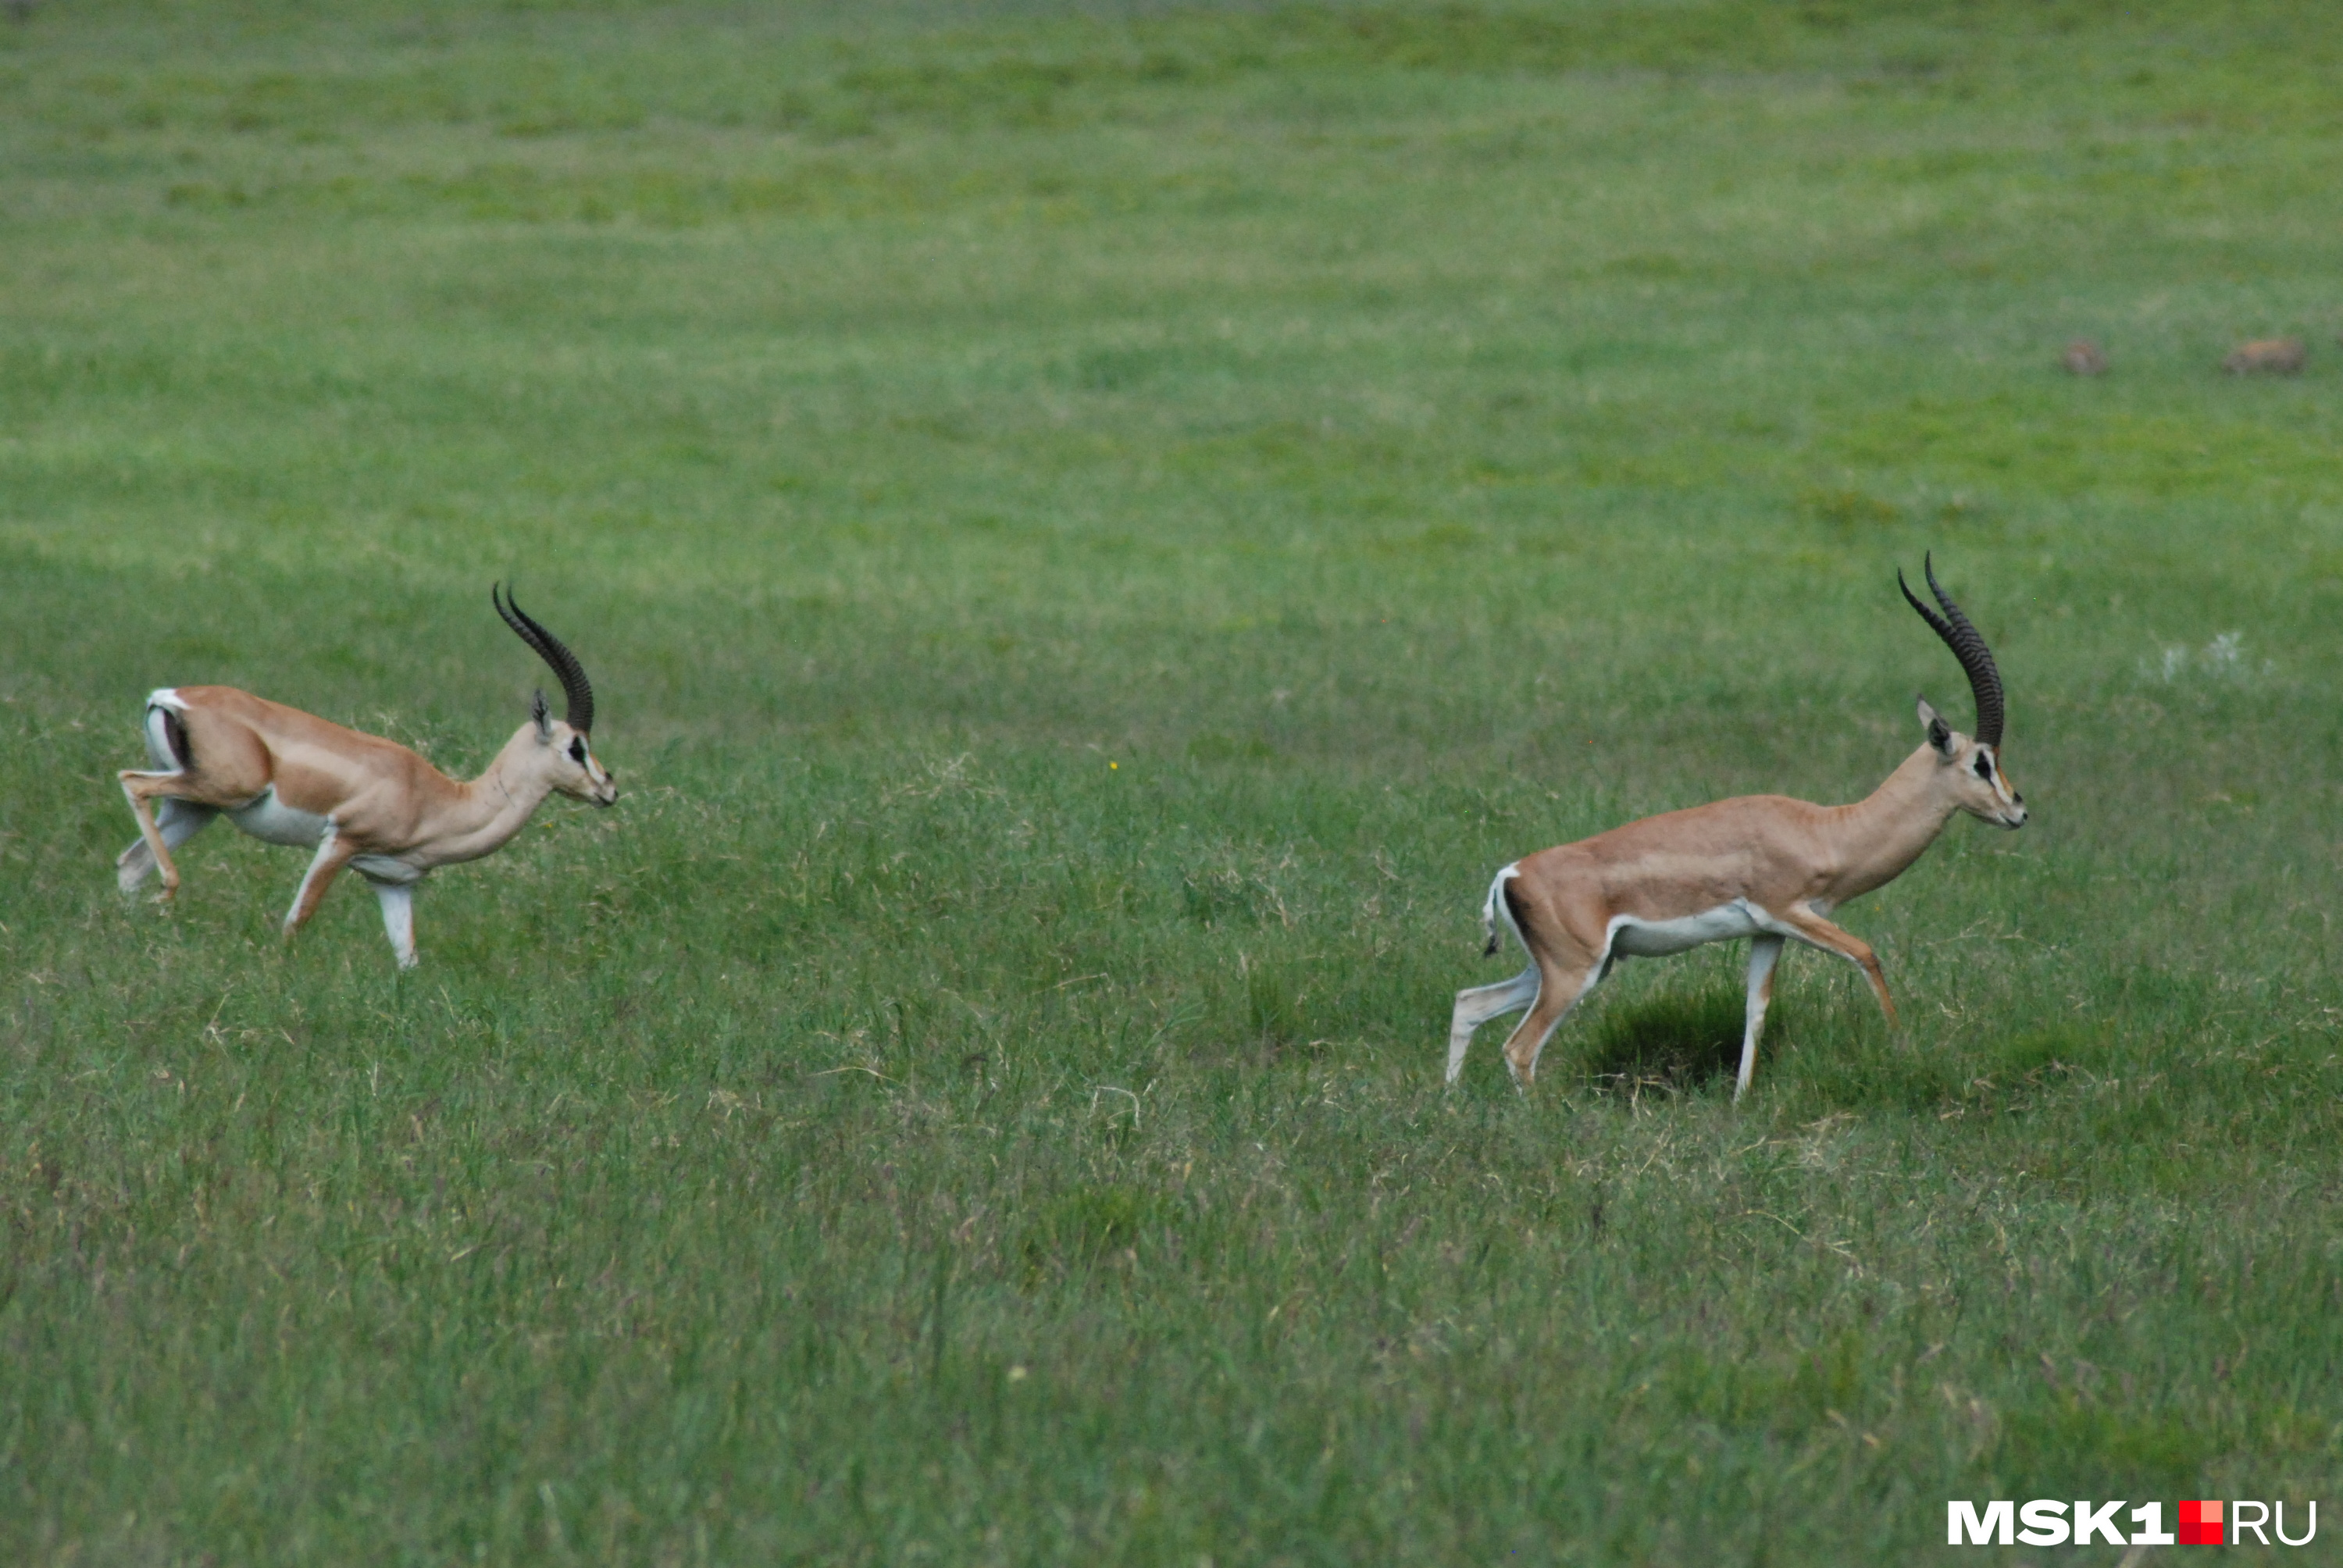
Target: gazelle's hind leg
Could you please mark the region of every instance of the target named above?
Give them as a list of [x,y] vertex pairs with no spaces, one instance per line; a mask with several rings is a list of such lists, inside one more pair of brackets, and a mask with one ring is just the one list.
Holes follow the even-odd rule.
[[1542,970],[1536,1001],[1505,1042],[1504,1052],[1517,1087],[1525,1091],[1534,1081],[1537,1060],[1548,1038],[1603,978],[1605,967],[1599,960],[1571,969],[1557,965]]
[[[152,802],[156,799],[172,799],[172,790],[185,782],[183,773],[123,770],[118,777],[140,828],[141,841],[154,868],[160,871],[162,882],[160,897],[167,901],[176,891],[179,879],[166,840],[155,817]],[[137,881],[128,880],[131,854],[127,852],[117,860],[119,884],[126,890],[135,890]],[[137,879],[143,880],[146,861],[140,861]],[[200,821],[186,830],[190,834],[202,825]]]
[[[218,815],[217,809],[178,798],[164,796],[156,808],[156,821],[162,841],[167,849],[176,849],[205,828]],[[117,881],[121,892],[132,895],[156,868],[157,861],[144,835],[142,822],[142,835],[117,858]]]
[[1745,1036],[1734,1097],[1736,1103],[1748,1088],[1753,1077],[1758,1042],[1773,990],[1774,970],[1786,942],[1782,936],[1761,933],[1752,939],[1748,967]]
[[1474,1031],[1488,1020],[1533,1005],[1539,992],[1539,970],[1534,963],[1516,977],[1494,984],[1461,990],[1456,994],[1452,1019],[1445,1081],[1453,1084],[1458,1079]]

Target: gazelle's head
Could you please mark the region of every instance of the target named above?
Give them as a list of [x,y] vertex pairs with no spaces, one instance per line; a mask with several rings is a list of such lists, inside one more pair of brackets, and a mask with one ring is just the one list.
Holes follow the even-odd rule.
[[1923,696],[1918,702],[1918,715],[1937,760],[1939,783],[1956,807],[1981,819],[2013,830],[2025,825],[2028,816],[2020,795],[2010,783],[1999,761],[2005,714],[2003,690],[1993,656],[1981,636],[1934,578],[1932,559],[1923,558],[1927,583],[1943,611],[1941,617],[1915,597],[1898,571],[1898,582],[1907,600],[1955,653],[1968,677],[1977,713],[1976,733],[1972,737],[1956,731]]
[[2000,768],[1997,748],[1953,729],[1924,696],[1918,702],[1918,714],[1941,769],[1941,784],[1956,808],[1984,820],[2009,829],[2022,828],[2028,817],[2022,799]]
[[552,719],[543,691],[534,693],[531,709],[540,761],[552,789],[603,808],[614,804],[618,795],[614,779],[593,755],[589,737],[594,709],[593,691],[582,667],[566,645],[518,608],[508,589],[501,587],[492,591],[492,600],[506,623],[547,662],[559,678],[565,692],[565,713],[559,720]]

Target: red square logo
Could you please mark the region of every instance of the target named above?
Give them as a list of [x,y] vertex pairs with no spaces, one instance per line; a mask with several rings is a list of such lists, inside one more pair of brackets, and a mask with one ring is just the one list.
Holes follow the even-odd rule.
[[2177,1506],[2177,1543],[2184,1544],[2223,1544],[2222,1523],[2223,1503],[2219,1501],[2181,1501]]

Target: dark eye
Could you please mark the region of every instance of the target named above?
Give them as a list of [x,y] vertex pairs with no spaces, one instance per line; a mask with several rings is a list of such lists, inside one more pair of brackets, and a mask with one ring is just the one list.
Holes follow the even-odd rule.
[[1992,765],[1990,759],[1981,752],[1975,759],[1974,767],[1976,774],[1980,779],[1989,781],[1992,778]]
[[586,763],[587,752],[586,744],[582,738],[574,739],[569,749],[569,754],[575,761],[582,766]]

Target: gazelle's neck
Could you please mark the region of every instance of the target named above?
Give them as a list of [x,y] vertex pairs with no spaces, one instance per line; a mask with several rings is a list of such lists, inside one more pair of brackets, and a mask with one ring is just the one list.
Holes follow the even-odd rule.
[[542,762],[543,747],[533,724],[524,724],[478,779],[458,784],[455,796],[443,816],[430,823],[422,852],[433,865],[471,860],[491,853],[517,834],[551,791],[551,778]]
[[1943,765],[1933,747],[1923,743],[1864,800],[1833,809],[1832,819],[1838,835],[1837,874],[1827,898],[1835,906],[1894,879],[1917,859],[1941,832],[1957,806],[1938,782]]

